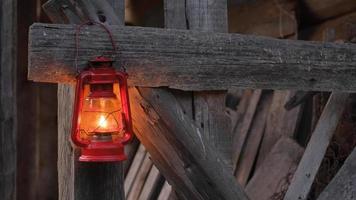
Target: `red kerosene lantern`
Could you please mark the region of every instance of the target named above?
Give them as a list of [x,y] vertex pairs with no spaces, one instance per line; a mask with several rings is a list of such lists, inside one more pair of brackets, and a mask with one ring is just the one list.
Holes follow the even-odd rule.
[[114,61],[105,57],[99,57],[89,62],[88,68],[80,73],[77,78],[76,93],[73,117],[72,126],[72,132],[71,137],[74,144],[81,148],[81,155],[78,161],[95,162],[100,162],[121,161],[126,159],[124,152],[124,146],[132,137],[132,124],[131,120],[127,82],[127,75],[125,72],[116,70],[112,65]]

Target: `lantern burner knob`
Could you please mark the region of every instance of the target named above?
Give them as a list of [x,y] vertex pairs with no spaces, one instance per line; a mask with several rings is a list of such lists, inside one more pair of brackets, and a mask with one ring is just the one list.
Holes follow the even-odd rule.
[[98,142],[105,142],[112,141],[112,134],[110,133],[104,133],[106,134],[100,133],[96,133],[98,134],[95,134],[92,136],[92,140]]

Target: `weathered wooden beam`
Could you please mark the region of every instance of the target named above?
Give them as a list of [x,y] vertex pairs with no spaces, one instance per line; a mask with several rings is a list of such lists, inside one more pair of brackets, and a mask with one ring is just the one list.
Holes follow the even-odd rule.
[[0,111],[1,109],[0,116],[0,199],[5,200],[12,200],[16,199],[16,144],[17,122],[16,95],[17,97],[16,88],[17,48],[17,0],[2,0],[0,3],[0,22],[1,26],[0,31]]
[[349,96],[349,94],[343,93],[332,93],[325,108],[324,109],[312,136],[308,144],[304,154],[300,162],[296,171],[286,194],[283,200],[293,200],[298,199],[303,200],[307,199],[310,189],[326,151],[333,134],[341,117],[346,103]]
[[355,199],[356,195],[356,147],[351,154],[349,156],[342,167],[335,176],[329,184],[318,197],[318,200],[334,200],[336,199],[351,200]]
[[[248,36],[232,34],[149,28],[112,26],[111,30],[118,45],[118,67],[124,64],[130,76],[128,84],[139,86],[165,86],[187,90],[210,90],[226,89],[233,86],[255,88],[322,90],[329,91],[333,90],[350,91],[356,91],[356,80],[354,79],[356,59],[356,46],[352,44],[339,44],[273,39],[264,37]],[[74,34],[77,26],[71,25],[33,24],[30,31],[29,79],[36,81],[55,82],[69,82],[74,80],[76,70],[73,62],[75,53]],[[111,45],[103,30],[98,27],[84,27],[79,37],[81,42],[79,54],[79,65],[81,69],[92,56],[111,51]]]
[[244,192],[234,179],[232,175],[214,149],[202,136],[201,129],[195,125],[193,121],[182,111],[179,104],[173,95],[163,89],[140,89],[140,91],[133,88],[130,91],[130,100],[132,108],[132,114],[134,125],[134,130],[137,136],[151,155],[157,167],[177,191],[188,199],[246,199]]

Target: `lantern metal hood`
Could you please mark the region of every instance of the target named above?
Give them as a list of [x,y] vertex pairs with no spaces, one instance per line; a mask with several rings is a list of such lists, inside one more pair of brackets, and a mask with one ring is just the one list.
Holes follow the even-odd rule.
[[71,138],[73,143],[81,149],[81,155],[78,161],[93,162],[106,162],[121,161],[126,159],[124,151],[124,145],[128,143],[132,137],[132,123],[131,119],[127,81],[127,73],[123,71],[115,70],[112,60],[106,57],[97,57],[96,59],[89,61],[89,66],[77,76],[77,80],[75,102],[72,123],[72,129]]

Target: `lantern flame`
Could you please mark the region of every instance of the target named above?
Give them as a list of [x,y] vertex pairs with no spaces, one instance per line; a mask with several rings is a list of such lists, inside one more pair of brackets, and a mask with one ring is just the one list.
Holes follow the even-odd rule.
[[108,123],[106,119],[103,115],[101,115],[99,120],[98,125],[100,128],[107,128]]

